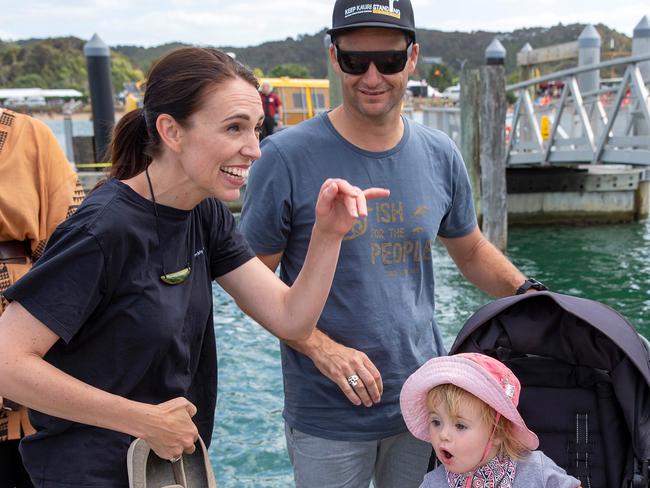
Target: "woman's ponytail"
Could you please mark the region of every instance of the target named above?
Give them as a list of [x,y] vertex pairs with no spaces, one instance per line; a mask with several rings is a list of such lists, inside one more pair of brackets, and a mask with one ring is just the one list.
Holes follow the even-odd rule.
[[148,155],[149,135],[145,118],[145,112],[141,107],[125,114],[115,126],[110,147],[110,161],[112,165],[109,172],[109,176],[124,180],[135,176],[145,170],[152,158]]

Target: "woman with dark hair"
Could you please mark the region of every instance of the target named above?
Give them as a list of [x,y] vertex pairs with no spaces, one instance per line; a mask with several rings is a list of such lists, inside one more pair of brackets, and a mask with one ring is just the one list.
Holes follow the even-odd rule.
[[389,195],[386,189],[361,190],[342,180],[326,180],[315,203],[316,222],[303,271],[290,289],[254,256],[236,229],[233,216],[222,202],[237,199],[252,162],[260,156],[258,138],[263,112],[254,75],[228,56],[214,49],[188,48],[169,53],[153,67],[147,82],[143,108],[125,115],[116,126],[111,149],[112,178],[90,194],[76,213],[56,230],[37,266],[4,293],[11,302],[0,319],[0,393],[32,409],[31,419],[37,431],[20,445],[26,466],[37,487],[123,487],[127,485],[126,454],[133,437],[143,437],[159,457],[171,460],[193,451],[197,435],[210,442],[216,401],[216,362],[211,285],[215,279],[237,302],[243,310],[275,335],[284,339],[303,339],[311,333],[329,293],[342,238],[358,217],[367,215],[366,199]]

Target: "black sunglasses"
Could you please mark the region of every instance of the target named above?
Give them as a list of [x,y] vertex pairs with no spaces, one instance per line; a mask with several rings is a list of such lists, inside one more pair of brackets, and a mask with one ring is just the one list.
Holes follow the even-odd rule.
[[406,49],[402,51],[348,51],[342,50],[335,43],[337,61],[343,72],[353,75],[360,75],[365,73],[369,68],[371,61],[381,74],[388,75],[399,73],[404,69],[412,51],[413,44],[410,42]]

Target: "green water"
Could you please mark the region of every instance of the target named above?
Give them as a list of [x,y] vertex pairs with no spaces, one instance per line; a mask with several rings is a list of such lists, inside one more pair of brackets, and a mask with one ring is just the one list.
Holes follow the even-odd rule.
[[[644,221],[640,223],[589,227],[575,226],[510,229],[508,256],[526,275],[535,277],[557,292],[601,301],[620,312],[646,337],[650,338],[650,242],[650,223]],[[481,305],[488,302],[490,298],[464,281],[448,258],[439,254],[442,265],[437,275],[437,319],[443,331],[446,343],[450,344],[465,320]]]
[[[215,320],[219,353],[219,393],[216,423],[210,453],[220,486],[250,488],[284,488],[293,486],[291,470],[285,451],[282,417],[282,382],[277,341],[238,310],[230,298],[215,285]],[[516,228],[510,230],[509,258],[528,275],[543,281],[554,291],[602,301],[620,312],[646,337],[650,336],[650,223],[643,222],[633,224],[590,227]],[[451,345],[457,332],[470,315],[492,299],[466,283],[442,248],[438,246],[434,249],[437,286],[437,317],[447,348]]]
[[[240,312],[231,299],[216,284],[214,288],[215,324],[219,353],[219,392],[217,414],[210,453],[220,486],[243,488],[285,488],[293,486],[291,470],[285,451],[282,417],[282,381],[277,341]],[[650,223],[644,222],[624,225],[591,227],[514,228],[510,230],[509,257],[524,273],[543,281],[554,291],[604,302],[624,315],[646,338],[650,337]],[[450,347],[458,331],[470,315],[492,299],[466,283],[442,248],[437,246],[433,252],[436,269],[436,318],[442,332],[446,346]],[[75,136],[92,134],[92,124],[88,121],[75,121]],[[64,146],[63,126],[61,121],[47,121],[60,142]]]

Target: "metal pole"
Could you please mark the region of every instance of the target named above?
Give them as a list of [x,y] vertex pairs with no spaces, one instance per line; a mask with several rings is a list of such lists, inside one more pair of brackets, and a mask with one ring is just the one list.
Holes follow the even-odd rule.
[[492,65],[503,66],[505,63],[506,51],[504,47],[496,37],[485,50],[486,65]]
[[[520,134],[519,138],[522,143],[530,143],[533,139],[533,134],[531,134],[530,128],[533,124],[533,120],[523,120],[519,127]],[[521,81],[529,79],[533,76],[532,71],[533,69],[531,64],[521,65]],[[520,53],[527,53],[533,50],[532,46],[527,42],[520,51]],[[535,86],[528,87],[529,96],[534,100],[535,98]],[[524,112],[522,115],[524,119],[528,119],[528,115]]]
[[[632,56],[637,55],[645,55],[650,54],[650,24],[648,16],[644,16],[634,29],[632,43]],[[632,134],[637,135],[648,134],[649,129],[640,112],[636,111],[632,113]],[[639,70],[644,83],[650,83],[650,61],[638,63]],[[636,104],[644,103],[644,101],[640,100]]]
[[84,55],[86,56],[93,120],[95,151],[95,158],[97,162],[104,162],[107,158],[107,150],[109,146],[113,127],[115,123],[114,101],[110,62],[110,49],[98,35],[94,34],[90,41],[84,47]]
[[[600,59],[601,37],[593,25],[588,24],[578,38],[579,53],[578,54],[578,65],[581,67],[589,65],[595,65],[600,63]],[[600,86],[600,70],[594,70],[583,73],[578,76],[578,83],[581,93],[584,93],[598,90]]]
[[[527,80],[532,77],[532,64],[521,65],[520,69],[521,77],[521,81]],[[534,50],[530,44],[531,43],[526,43],[519,52],[522,53],[528,53]]]
[[487,239],[499,249],[504,252],[507,247],[507,197],[506,174],[505,131],[505,121],[507,107],[505,85],[505,64],[506,50],[496,38],[486,49],[486,66],[480,67],[480,117],[479,122],[482,229]]
[[72,138],[73,136],[73,125],[70,113],[64,114],[63,122],[65,145],[65,149],[66,157],[70,163],[74,163],[74,155]]
[[[632,43],[632,56],[639,55],[645,55],[650,54],[650,22],[646,14],[641,20],[634,29]],[[638,66],[644,81],[646,84],[650,82],[650,61],[639,63]]]

